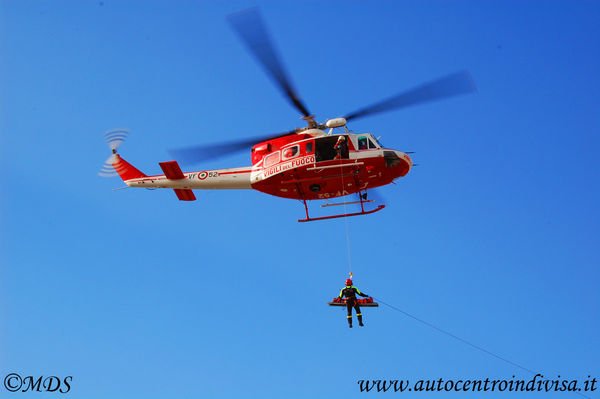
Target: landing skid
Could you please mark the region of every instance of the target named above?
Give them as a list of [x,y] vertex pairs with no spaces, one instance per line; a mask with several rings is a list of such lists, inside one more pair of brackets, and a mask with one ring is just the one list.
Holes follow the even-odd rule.
[[[305,222],[338,218],[355,216],[369,214],[377,212],[385,208],[385,205],[380,205],[376,208],[369,211],[365,211],[364,206],[365,203],[373,202],[373,200],[367,200],[361,189],[358,193],[359,195],[359,201],[350,203],[360,203],[361,208],[361,212],[349,213],[320,217],[312,218],[309,216],[307,204],[305,197],[303,199],[306,215],[306,219],[298,219],[298,222]],[[337,204],[328,204],[323,206],[329,206],[351,204],[349,203],[341,203]],[[303,194],[302,193],[298,184],[299,193]]]
[[305,222],[321,220],[339,218],[343,217],[347,217],[370,214],[377,212],[385,208],[385,205],[379,205],[377,208],[369,211],[364,211],[364,209],[359,212],[346,214],[342,214],[322,217],[310,218],[308,214],[308,211],[306,209],[306,213],[307,217],[304,219],[298,219],[298,222]]
[[[366,212],[363,204],[373,202],[373,200],[367,200],[366,190],[363,195],[363,190],[358,190],[359,197],[359,201],[351,202],[346,202],[334,204],[330,204],[322,205],[325,207],[360,203],[361,212],[349,213],[320,217],[312,218],[309,216],[307,202],[305,197],[299,180],[295,180],[297,190],[304,204],[306,215],[306,219],[298,219],[298,222],[305,222],[338,218],[355,216],[369,214],[377,212],[385,208],[385,205],[380,205],[376,208]],[[353,173],[356,187],[360,187],[361,186],[357,176],[358,170]]]

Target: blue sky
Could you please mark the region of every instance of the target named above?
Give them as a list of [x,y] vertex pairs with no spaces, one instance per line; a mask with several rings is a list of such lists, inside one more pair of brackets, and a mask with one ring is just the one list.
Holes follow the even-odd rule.
[[[301,203],[250,191],[196,192],[197,202],[179,202],[171,190],[120,190],[121,181],[96,176],[109,152],[101,133],[122,126],[132,131],[119,153],[146,174],[160,173],[158,162],[169,160],[168,148],[232,140],[287,130],[304,124],[246,50],[224,18],[233,12],[257,5],[299,94],[320,121],[333,118],[445,74],[468,68],[479,93],[358,120],[348,127],[357,132],[371,132],[391,148],[413,152],[418,165],[406,177],[379,191],[388,205],[382,212],[347,220],[352,268],[358,288],[498,355],[552,378],[585,379],[588,375],[600,377],[599,210],[598,174],[600,82],[600,6],[597,2],[339,1],[282,2],[116,1],[0,1],[0,130],[1,134],[0,371],[5,374],[74,376],[69,398],[239,398],[361,397],[357,379],[530,378],[529,374],[425,326],[387,307],[364,309],[366,328],[347,329],[344,311],[324,304],[340,291],[349,269],[345,220],[297,224],[304,212]],[[197,166],[197,170],[250,165],[249,151]],[[527,396],[519,393],[485,393],[486,397]],[[548,396],[575,397],[567,392]],[[458,394],[429,393],[435,397]]]

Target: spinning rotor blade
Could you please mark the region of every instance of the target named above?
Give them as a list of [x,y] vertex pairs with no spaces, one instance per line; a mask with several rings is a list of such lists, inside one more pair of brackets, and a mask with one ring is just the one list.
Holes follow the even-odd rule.
[[406,107],[418,104],[442,99],[454,96],[475,92],[476,88],[468,71],[460,71],[419,86],[395,96],[356,111],[344,117],[347,121],[360,118],[378,113]]
[[113,163],[117,162],[116,150],[123,142],[127,136],[129,132],[127,129],[114,129],[104,132],[104,138],[112,152],[112,155],[106,160],[101,169],[98,175],[104,177],[110,177],[117,176],[118,174],[113,167]]
[[112,129],[114,130],[109,130],[104,133],[105,140],[107,143],[110,149],[114,151],[120,146],[127,136],[129,131],[126,129]]
[[267,71],[270,76],[278,85],[294,106],[307,118],[311,115],[294,90],[265,28],[257,8],[247,10],[230,15],[228,18],[235,31],[246,45],[250,51],[258,60]]
[[182,164],[189,165],[201,162],[206,160],[220,158],[245,150],[249,151],[252,146],[258,143],[277,138],[297,133],[294,131],[290,131],[283,133],[267,136],[255,137],[253,138],[213,144],[194,146],[171,150],[168,152],[171,156]]
[[99,176],[104,177],[113,177],[118,175],[118,174],[114,168],[113,165],[117,160],[115,153],[108,158],[102,166],[100,171],[98,173]]

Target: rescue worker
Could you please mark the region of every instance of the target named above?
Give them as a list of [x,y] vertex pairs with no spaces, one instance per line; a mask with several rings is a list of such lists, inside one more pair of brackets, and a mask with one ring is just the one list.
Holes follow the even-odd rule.
[[338,160],[342,158],[345,142],[345,140],[344,136],[339,136],[337,141],[335,145],[334,144],[334,149],[336,152],[336,156],[335,154],[334,160]]
[[356,312],[358,321],[360,326],[364,326],[362,319],[362,315],[357,301],[356,294],[357,294],[363,297],[368,297],[368,295],[360,292],[357,288],[352,285],[352,280],[347,278],[345,287],[341,289],[339,296],[340,300],[344,296],[346,297],[347,317],[349,328],[352,328],[352,308],[354,308]]

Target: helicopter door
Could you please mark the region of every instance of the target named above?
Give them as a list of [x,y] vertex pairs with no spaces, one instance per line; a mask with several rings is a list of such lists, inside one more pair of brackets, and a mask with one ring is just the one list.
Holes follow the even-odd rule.
[[[334,148],[337,142],[340,135],[333,135],[315,139],[315,157],[317,162],[333,160],[336,156],[337,152]],[[349,159],[348,138],[345,134],[344,136],[345,140],[342,144],[341,151],[341,159]]]

